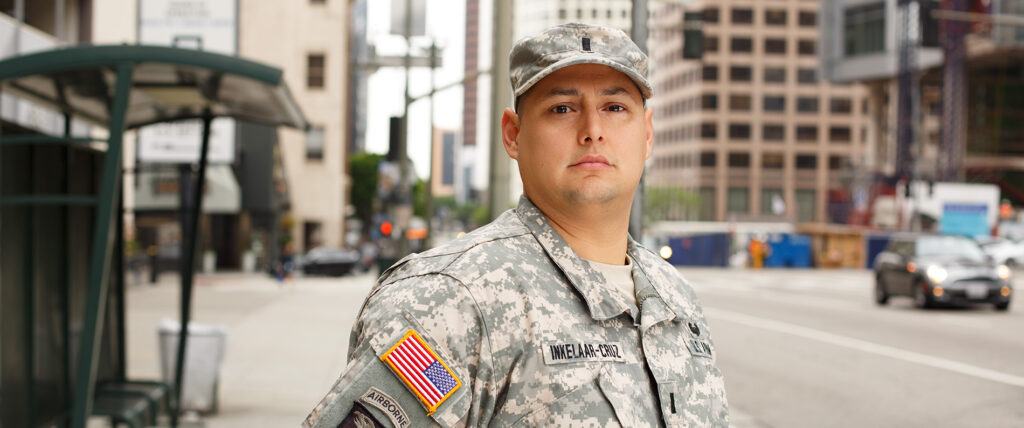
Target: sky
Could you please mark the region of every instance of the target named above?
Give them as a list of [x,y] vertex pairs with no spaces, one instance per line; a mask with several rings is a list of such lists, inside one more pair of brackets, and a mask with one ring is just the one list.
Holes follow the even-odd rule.
[[[428,0],[426,38],[414,39],[414,45],[429,47],[431,35],[444,48],[442,66],[436,70],[435,85],[439,87],[464,79],[464,56],[465,0]],[[369,78],[366,146],[369,152],[386,153],[388,146],[388,122],[390,116],[401,116],[403,109],[405,73],[402,68],[381,68]],[[410,105],[408,151],[419,177],[426,178],[429,174],[429,148],[431,129],[429,122],[429,97]],[[402,36],[390,35],[390,17],[391,1],[370,0],[368,4],[368,39],[371,44],[375,44],[379,55],[404,55],[405,44]],[[455,87],[435,95],[434,125],[440,129],[459,130],[462,123],[462,87]],[[410,95],[415,97],[429,92],[431,87],[429,68],[414,68],[410,80]]]

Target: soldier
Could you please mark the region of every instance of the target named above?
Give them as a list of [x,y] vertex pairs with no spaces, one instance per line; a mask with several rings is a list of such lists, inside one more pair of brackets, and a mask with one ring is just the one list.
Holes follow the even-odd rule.
[[510,72],[516,108],[504,110],[501,126],[505,151],[518,162],[525,192],[517,208],[505,212],[492,223],[446,245],[404,259],[383,273],[365,302],[350,338],[349,365],[304,424],[313,427],[384,426],[628,426],[728,426],[724,386],[707,323],[692,289],[673,267],[628,237],[628,221],[632,200],[653,144],[652,111],[644,106],[653,91],[646,77],[648,59],[621,30],[567,23],[516,43],[510,54]]

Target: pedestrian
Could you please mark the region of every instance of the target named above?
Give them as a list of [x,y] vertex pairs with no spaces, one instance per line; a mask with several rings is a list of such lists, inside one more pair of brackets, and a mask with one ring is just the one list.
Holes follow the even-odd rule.
[[566,23],[516,43],[510,54],[510,75],[515,97],[514,108],[505,110],[501,121],[504,150],[517,161],[525,192],[517,207],[502,214],[490,224],[438,248],[406,257],[383,273],[365,302],[350,336],[349,364],[334,386],[304,422],[312,427],[376,426],[416,427],[425,426],[728,426],[728,412],[722,376],[715,363],[717,355],[705,317],[693,291],[677,270],[628,236],[629,213],[634,195],[653,144],[652,111],[645,106],[653,91],[646,77],[648,59],[620,29]]

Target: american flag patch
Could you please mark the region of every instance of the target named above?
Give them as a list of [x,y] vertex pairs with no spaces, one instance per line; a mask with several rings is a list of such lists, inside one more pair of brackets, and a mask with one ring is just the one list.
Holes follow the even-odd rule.
[[414,330],[409,330],[402,339],[380,357],[420,400],[431,414],[450,396],[460,387],[461,383],[444,362],[434,353]]

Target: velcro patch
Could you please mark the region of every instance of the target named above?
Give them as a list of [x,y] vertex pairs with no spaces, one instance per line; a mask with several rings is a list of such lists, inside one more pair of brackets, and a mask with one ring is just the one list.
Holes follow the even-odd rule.
[[365,403],[382,411],[391,421],[396,428],[405,428],[410,426],[410,421],[407,414],[397,401],[385,393],[375,388],[371,387],[364,394],[360,399]]
[[414,330],[408,330],[406,335],[380,357],[418,398],[427,410],[428,415],[432,413],[460,387],[461,383],[450,369]]
[[561,343],[546,343],[542,345],[545,363],[550,365],[555,364],[586,362],[599,362],[603,361],[616,362],[625,362],[621,344],[617,342],[608,343],[559,342]]
[[696,318],[690,318],[686,323],[685,327],[688,333],[689,337],[686,341],[688,350],[690,351],[691,355],[699,357],[712,358],[712,349],[708,340],[709,336],[706,330],[701,328],[700,324]]

